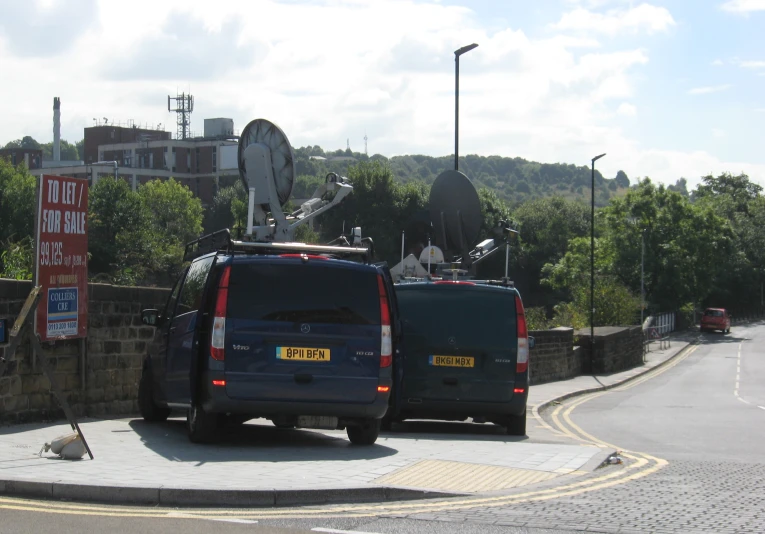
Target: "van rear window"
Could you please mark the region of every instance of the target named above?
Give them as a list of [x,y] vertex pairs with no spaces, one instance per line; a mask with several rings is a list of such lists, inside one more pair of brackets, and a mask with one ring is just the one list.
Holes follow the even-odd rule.
[[515,302],[515,296],[511,292],[486,291],[448,286],[433,286],[417,288],[399,288],[397,292],[399,311],[404,324],[404,334],[415,334],[425,337],[429,345],[446,346],[452,337],[458,347],[504,348],[515,346],[517,338]]
[[320,265],[320,260],[305,264],[236,263],[232,266],[227,313],[229,317],[267,321],[367,325],[380,324],[380,308],[376,272],[346,269]]

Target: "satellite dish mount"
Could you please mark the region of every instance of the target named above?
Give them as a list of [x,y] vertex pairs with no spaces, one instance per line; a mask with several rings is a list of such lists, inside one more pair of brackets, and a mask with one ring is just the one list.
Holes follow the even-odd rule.
[[324,183],[315,190],[312,197],[294,212],[285,215],[283,208],[291,196],[295,175],[293,150],[285,134],[278,126],[264,119],[256,119],[246,126],[240,137],[238,151],[238,161],[240,176],[248,193],[248,214],[245,240],[256,241],[293,242],[296,228],[338,204],[354,189],[345,179],[333,173],[328,174]]

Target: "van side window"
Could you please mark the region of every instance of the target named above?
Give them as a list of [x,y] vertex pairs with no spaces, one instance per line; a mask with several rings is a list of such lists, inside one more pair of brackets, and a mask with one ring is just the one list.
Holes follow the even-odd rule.
[[178,301],[177,311],[176,315],[180,315],[191,312],[196,312],[200,307],[208,275],[214,260],[215,256],[210,257],[200,260],[192,264],[189,270],[182,287]]
[[168,320],[173,318],[181,286],[185,275],[185,271],[181,275],[176,282],[170,295],[163,314],[163,318]]

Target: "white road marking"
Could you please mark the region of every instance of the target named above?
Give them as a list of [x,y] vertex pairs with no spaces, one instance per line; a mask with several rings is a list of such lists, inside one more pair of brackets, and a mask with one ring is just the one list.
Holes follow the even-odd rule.
[[259,522],[256,520],[251,520],[235,518],[217,518],[205,517],[204,519],[212,521],[217,521],[233,523],[246,524],[256,524]]
[[740,343],[738,348],[737,363],[736,378],[734,390],[734,394],[737,399],[745,404],[750,405],[750,402],[742,398],[739,394],[740,377],[741,361],[741,354],[743,342]]
[[353,531],[334,529],[316,527],[318,528],[312,528],[311,530],[316,532],[320,532],[334,534],[376,534],[378,533],[373,533],[357,531]]

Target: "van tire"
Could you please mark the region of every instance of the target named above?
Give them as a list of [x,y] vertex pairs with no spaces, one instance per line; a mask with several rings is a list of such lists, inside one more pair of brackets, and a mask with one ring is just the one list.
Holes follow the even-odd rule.
[[355,445],[371,445],[375,443],[379,435],[381,424],[381,420],[379,419],[366,420],[364,424],[357,426],[347,426],[347,434],[351,443]]
[[518,436],[526,436],[526,410],[520,415],[513,415],[509,416],[506,422],[506,431],[507,435]]
[[144,365],[139,383],[138,398],[139,411],[144,420],[148,422],[162,422],[168,419],[171,412],[170,408],[158,406],[154,401],[152,394],[152,381],[150,368],[146,365]]
[[187,413],[187,429],[189,440],[194,443],[208,443],[213,442],[217,434],[219,415],[206,412],[201,404],[197,402],[193,402]]

